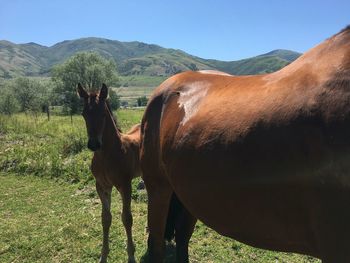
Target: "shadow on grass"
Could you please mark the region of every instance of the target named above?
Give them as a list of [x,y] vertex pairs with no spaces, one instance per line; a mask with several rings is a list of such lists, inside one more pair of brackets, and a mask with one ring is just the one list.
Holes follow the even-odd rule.
[[[176,247],[175,243],[171,242],[166,242],[166,247],[164,263],[172,263],[176,262]],[[140,262],[141,263],[149,263],[148,255],[148,251],[141,257]]]

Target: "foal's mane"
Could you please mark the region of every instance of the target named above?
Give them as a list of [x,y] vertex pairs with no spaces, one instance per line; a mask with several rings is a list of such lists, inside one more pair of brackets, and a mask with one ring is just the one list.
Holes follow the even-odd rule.
[[105,99],[105,103],[110,115],[111,115],[111,117],[115,125],[119,132],[123,132],[122,131],[120,128],[116,118],[114,115],[110,105],[109,99],[107,99],[106,101]]

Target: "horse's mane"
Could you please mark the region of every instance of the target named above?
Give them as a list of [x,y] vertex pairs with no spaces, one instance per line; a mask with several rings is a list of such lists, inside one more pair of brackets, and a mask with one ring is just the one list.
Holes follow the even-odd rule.
[[334,34],[327,38],[325,39],[327,40],[331,39],[341,34],[346,33],[350,33],[350,25],[347,25],[346,27],[342,29],[338,32]]
[[349,31],[350,33],[350,25],[348,25],[337,34],[340,34],[344,32]]

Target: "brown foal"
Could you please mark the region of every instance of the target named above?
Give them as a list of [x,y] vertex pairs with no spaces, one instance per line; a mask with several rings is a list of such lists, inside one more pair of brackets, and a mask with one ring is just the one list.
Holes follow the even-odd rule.
[[140,125],[135,125],[128,133],[124,134],[118,129],[107,100],[108,92],[107,86],[104,83],[99,93],[89,93],[83,88],[81,84],[78,84],[78,93],[80,97],[84,99],[84,108],[82,114],[85,120],[88,134],[88,148],[94,152],[91,168],[92,173],[96,180],[96,189],[102,204],[103,245],[99,262],[107,262],[109,250],[109,233],[112,217],[110,210],[111,204],[111,192],[114,185],[121,194],[123,204],[122,213],[122,219],[127,235],[127,244],[128,262],[135,262],[134,255],[135,250],[132,235],[132,227],[133,221],[130,207],[131,201],[131,182],[133,178],[141,175],[139,161]]

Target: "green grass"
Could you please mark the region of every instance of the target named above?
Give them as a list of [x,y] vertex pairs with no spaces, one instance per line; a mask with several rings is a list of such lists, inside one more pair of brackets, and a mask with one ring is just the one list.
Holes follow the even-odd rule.
[[[13,172],[23,174],[33,174],[42,177],[59,178],[71,182],[75,182],[86,183],[92,179],[91,174],[89,170],[92,154],[86,147],[87,141],[86,130],[84,121],[81,116],[73,116],[73,121],[67,116],[57,116],[53,115],[49,121],[42,115],[36,118],[30,115],[18,114],[11,117],[0,115],[0,171]],[[123,131],[127,130],[133,125],[140,122],[143,112],[142,110],[121,110],[117,112],[118,124]]]
[[[30,176],[21,176],[10,174],[0,174],[0,233],[0,262],[98,262],[101,242],[100,209],[100,202],[97,198],[93,187],[89,185],[79,189],[76,185],[63,182],[56,182],[49,179]],[[244,263],[255,262],[318,262],[310,257],[267,251],[253,248],[220,236],[200,223],[198,223],[190,244],[190,254],[191,262],[240,262]],[[123,227],[120,218],[121,200],[114,190],[112,200],[112,208],[113,220],[110,237],[111,243],[110,262],[127,262],[125,247],[126,243]],[[136,247],[136,256],[138,260],[143,257],[146,251],[146,245],[147,235],[145,230],[147,207],[145,202],[132,202],[132,208],[134,219],[134,226],[133,230]],[[167,251],[173,252],[171,248]]]
[[[96,196],[94,188],[90,186],[80,189],[74,185],[63,182],[55,182],[46,178],[28,176],[2,175],[0,177],[1,182],[0,187],[0,262],[98,262],[101,242],[100,203]],[[114,191],[113,198],[113,213],[114,219],[111,234],[111,251],[110,256],[111,262],[126,262],[125,241],[125,236],[120,217],[121,201]],[[146,204],[138,205],[134,203],[132,208],[135,216],[134,233],[136,244],[138,248],[137,255],[141,257],[146,237],[145,228]]]
[[[81,116],[74,116],[72,124],[69,117],[55,116],[48,122],[43,115],[35,118],[21,114],[8,118],[0,115],[0,262],[98,262],[102,237],[100,221],[101,207],[94,188],[94,181],[88,168],[93,154],[86,149],[86,133],[84,123]],[[310,257],[284,253],[279,253],[253,248],[219,235],[199,222],[190,243],[190,262],[259,262],[263,263],[272,262],[320,262]],[[139,262],[146,252],[147,235],[145,231],[147,212],[146,193],[135,189],[140,178],[134,180],[132,210],[134,218],[134,236],[136,247],[136,257]],[[110,262],[127,262],[126,239],[120,218],[121,202],[120,196],[114,190],[112,200],[112,213],[114,217],[111,230],[111,243]],[[141,119],[143,110],[119,110],[117,116],[121,129],[126,130]],[[167,262],[173,262],[173,248],[169,245]]]

